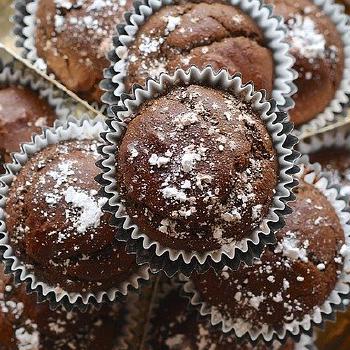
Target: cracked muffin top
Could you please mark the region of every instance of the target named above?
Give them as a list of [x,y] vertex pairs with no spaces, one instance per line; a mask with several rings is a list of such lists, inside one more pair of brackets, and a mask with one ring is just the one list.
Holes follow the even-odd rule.
[[271,93],[273,87],[274,71],[273,57],[270,51],[265,45],[262,32],[250,17],[245,14],[238,8],[228,4],[224,1],[177,1],[177,5],[165,6],[151,16],[147,20],[138,30],[135,40],[128,50],[126,77],[124,81],[126,90],[130,91],[133,84],[144,85],[148,77],[156,78],[163,72],[171,74],[178,68],[188,69],[192,64],[200,68],[210,65],[216,70],[226,68],[230,74],[241,71],[244,82],[253,81],[257,89],[264,89]]
[[297,71],[298,77],[295,82],[298,89],[297,93],[293,97],[296,106],[289,112],[292,121],[298,126],[309,121],[325,110],[326,108],[334,98],[343,76],[344,66],[344,49],[341,36],[332,20],[311,0],[267,0],[267,3],[273,4],[275,14],[283,17],[286,25],[287,33],[287,40],[290,45],[290,52],[295,58],[295,63],[293,68]]
[[41,127],[52,126],[56,117],[55,113],[48,103],[36,93],[25,87],[21,86],[9,86],[5,87],[0,87],[0,162],[11,162],[10,152],[15,152],[20,150],[20,143],[31,141],[32,134],[41,132]]
[[251,104],[227,92],[197,85],[191,85],[184,87],[175,87],[162,96],[146,102],[134,113],[120,142],[117,163],[117,181],[120,193],[128,213],[143,232],[156,241],[167,247],[189,251],[204,252],[219,249],[248,237],[258,227],[269,211],[278,179],[279,168],[275,149],[272,140],[260,115],[252,109]]
[[107,52],[112,49],[112,37],[116,29],[116,25],[122,21],[124,12],[132,7],[133,0],[39,0],[36,16],[36,23],[35,44],[38,55],[46,64],[49,71],[54,73],[57,78],[69,89],[91,102],[99,102],[102,93],[98,86],[103,76],[103,69],[108,67],[109,63],[106,57]]
[[210,269],[207,273],[191,277],[196,290],[200,295],[200,299],[212,306],[212,315],[218,314],[242,330],[269,328],[278,329],[286,323],[300,322],[304,316],[310,314],[323,304],[333,290],[343,266],[343,255],[347,253],[343,228],[335,210],[328,200],[317,188],[301,179],[296,191],[296,201],[291,203],[293,213],[286,217],[286,226],[277,233],[277,245],[266,248],[260,260],[256,260],[253,266],[242,266],[236,271],[225,268],[217,273]]
[[103,291],[127,281],[140,268],[136,265],[135,256],[125,253],[125,244],[117,241],[114,229],[109,225],[110,215],[102,212],[102,207],[108,200],[98,194],[99,186],[94,179],[100,171],[94,163],[100,158],[97,151],[98,141],[94,140],[83,141],[69,141],[49,146],[32,156],[22,168],[11,185],[6,206],[6,225],[16,256],[20,258],[37,277],[51,286],[58,286],[67,291],[77,292],[94,291]]

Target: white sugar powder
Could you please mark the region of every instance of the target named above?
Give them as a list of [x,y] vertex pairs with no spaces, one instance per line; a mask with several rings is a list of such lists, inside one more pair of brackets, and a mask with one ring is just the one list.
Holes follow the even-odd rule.
[[81,209],[79,216],[76,220],[75,223],[78,233],[83,233],[90,227],[98,227],[100,223],[100,219],[103,214],[102,210],[102,206],[107,202],[107,198],[100,198],[96,200],[92,197],[85,193],[80,190],[76,190],[74,187],[70,186],[65,192],[65,199],[67,203],[73,204],[73,207]]

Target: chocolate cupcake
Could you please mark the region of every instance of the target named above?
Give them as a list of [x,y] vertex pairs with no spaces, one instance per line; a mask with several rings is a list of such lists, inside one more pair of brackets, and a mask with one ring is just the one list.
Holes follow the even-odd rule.
[[[101,149],[105,159],[101,165],[103,173],[99,180],[109,198],[109,206],[115,217],[113,224],[121,228],[120,239],[127,242],[129,248],[136,253],[140,261],[149,262],[155,270],[161,269],[171,276],[178,270],[188,274],[194,269],[204,270],[213,264],[237,264],[242,259],[249,259],[260,254],[265,243],[272,240],[276,228],[284,226],[279,214],[284,215],[288,209],[285,204],[292,196],[290,189],[296,185],[292,175],[297,171],[293,161],[297,155],[293,150],[295,139],[289,134],[290,126],[284,120],[285,115],[274,113],[271,104],[265,101],[260,92],[255,93],[251,84],[242,86],[240,76],[230,76],[223,70],[217,76],[209,66],[203,72],[193,67],[188,71],[178,70],[173,77],[163,73],[159,82],[150,81],[147,88],[138,88],[133,97],[125,97],[122,107],[113,109],[116,119],[109,119],[110,132],[105,135],[106,145]],[[275,208],[284,208],[281,212]]]
[[103,69],[109,66],[106,56],[112,45],[112,37],[117,24],[122,21],[124,12],[132,7],[132,0],[97,0],[75,1],[38,0],[36,15],[35,45],[37,54],[47,65],[48,70],[54,73],[57,78],[69,89],[91,102],[100,102],[101,92],[98,85],[103,75]]
[[135,39],[128,51],[128,62],[125,80],[125,89],[130,92],[133,84],[145,85],[147,78],[157,78],[163,71],[172,75],[177,68],[188,69],[192,64],[201,69],[210,64],[215,70],[226,68],[230,74],[241,72],[245,82],[250,81],[254,82],[256,89],[265,89],[271,95],[274,77],[274,64],[271,51],[266,46],[263,33],[254,20],[237,7],[231,5],[224,1],[207,1],[178,1],[177,5],[165,6],[148,18],[146,22],[141,26],[136,34]]
[[296,349],[293,341],[289,340],[283,345],[276,340],[271,346],[259,342],[257,345],[252,345],[249,341],[236,338],[232,333],[224,333],[218,329],[213,327],[205,318],[200,317],[196,311],[188,308],[188,300],[179,296],[180,292],[178,288],[172,288],[161,296],[158,296],[158,300],[152,314],[149,327],[147,344],[145,350],[155,350],[159,349],[166,350],[179,350],[183,349],[196,350],[266,350],[270,349],[279,350],[292,350]]
[[7,218],[6,223],[12,245],[15,249],[15,254],[24,262],[32,265],[36,274],[53,286],[58,286],[67,291],[76,292],[106,290],[127,280],[138,268],[135,262],[135,257],[125,252],[125,244],[116,241],[114,229],[108,225],[110,216],[102,213],[102,207],[108,199],[98,196],[98,185],[93,178],[98,175],[98,168],[94,165],[98,158],[97,148],[98,141],[87,141],[71,141],[49,146],[31,158],[22,168],[11,186],[6,207]]
[[[212,323],[222,322],[223,331],[234,330],[238,336],[248,333],[255,340],[260,334],[268,341],[275,335],[282,339],[286,337],[287,331],[293,334],[300,334],[302,328],[309,329],[311,320],[321,323],[321,312],[331,313],[329,305],[324,307],[329,301],[340,304],[341,300],[338,295],[334,298],[335,291],[343,294],[347,292],[337,285],[347,273],[348,259],[348,236],[346,221],[330,201],[330,197],[325,196],[322,189],[318,187],[323,180],[315,180],[315,185],[301,179],[295,192],[297,199],[290,205],[295,212],[286,218],[286,226],[277,233],[277,244],[266,248],[260,260],[256,260],[252,266],[241,266],[236,272],[226,267],[217,272],[211,270],[201,275],[193,275],[186,289],[196,291],[191,303],[201,305],[201,312],[210,314]],[[304,179],[311,179],[316,175],[311,172],[304,175]],[[349,290],[348,277],[346,284]],[[334,197],[334,193],[330,194],[325,194]]]
[[253,111],[251,104],[243,102],[236,97],[227,93],[198,85],[190,85],[186,87],[178,87],[168,93],[145,104],[134,114],[120,143],[117,164],[117,177],[118,189],[123,200],[128,214],[143,232],[153,240],[172,249],[194,251],[200,253],[208,252],[247,238],[258,226],[269,211],[278,179],[278,162],[272,140],[257,112]]
[[105,299],[114,300],[119,296],[127,294],[130,286],[138,289],[140,280],[149,278],[147,266],[137,266],[134,256],[126,253],[125,244],[116,240],[116,230],[109,225],[110,215],[102,213],[102,207],[108,200],[98,193],[99,185],[94,179],[98,172],[95,162],[100,158],[96,148],[100,145],[99,133],[106,130],[103,123],[84,120],[67,123],[49,130],[43,135],[35,137],[34,143],[25,145],[21,154],[14,156],[20,165],[6,164],[7,172],[0,180],[6,185],[0,189],[3,200],[0,204],[3,210],[0,223],[1,232],[4,237],[1,241],[2,247],[5,251],[4,258],[20,281],[28,281],[29,288],[36,291],[41,298],[48,298],[53,304],[62,303],[67,307],[76,306],[83,307],[91,302],[100,303]]
[[113,349],[120,334],[122,315],[121,307],[114,304],[105,305],[98,311],[91,308],[84,314],[76,310],[68,312],[61,308],[51,311],[47,303],[37,304],[35,296],[26,294],[24,285],[15,285],[12,278],[4,275],[2,266],[0,266],[0,349],[5,350],[69,350],[73,349],[86,350],[93,350],[97,349],[109,350]]
[[26,87],[16,86],[0,87],[0,163],[10,162],[10,152],[19,151],[21,143],[30,141],[32,134],[40,132],[42,127],[52,126],[56,117],[55,112],[49,104],[35,92]]
[[118,34],[114,41],[115,49],[110,54],[111,66],[105,73],[105,77],[100,86],[106,93],[102,98],[105,103],[112,106],[118,104],[123,93],[131,93],[133,84],[144,86],[148,78],[157,79],[163,73],[171,75],[178,69],[186,69],[195,66],[201,70],[210,65],[216,72],[224,68],[231,74],[238,72],[242,73],[244,82],[252,81],[256,89],[264,89],[269,97],[273,97],[279,106],[289,109],[294,105],[290,95],[296,90],[293,81],[295,75],[291,68],[293,64],[292,58],[288,54],[288,46],[284,40],[285,31],[282,22],[271,15],[271,10],[257,1],[210,0],[170,1],[150,1],[146,4],[136,3],[135,9],[126,16],[126,22],[118,27]]
[[311,0],[302,0],[298,1],[288,0],[269,0],[266,2],[274,5],[274,12],[278,15],[283,16],[288,31],[287,40],[291,47],[290,52],[295,58],[294,69],[298,72],[298,77],[295,83],[299,91],[293,97],[296,106],[290,112],[291,119],[297,127],[307,122],[316,117],[327,108],[335,97],[344,75],[344,44],[342,40],[342,35],[335,24],[329,16]]

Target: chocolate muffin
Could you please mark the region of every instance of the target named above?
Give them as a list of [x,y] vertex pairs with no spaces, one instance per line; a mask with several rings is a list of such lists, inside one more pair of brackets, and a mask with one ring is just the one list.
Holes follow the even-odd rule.
[[54,73],[57,78],[65,84],[67,88],[77,93],[82,97],[91,102],[100,102],[101,91],[98,86],[103,76],[103,69],[108,67],[109,63],[106,57],[107,52],[112,48],[112,37],[116,29],[116,25],[122,21],[124,12],[132,7],[133,0],[39,0],[36,16],[36,22],[35,45],[38,56],[44,60],[49,70]]
[[293,342],[289,340],[284,346],[275,341],[271,347],[260,343],[254,346],[242,339],[238,340],[233,334],[228,333],[224,333],[210,325],[207,320],[199,316],[197,312],[192,309],[188,309],[188,300],[180,297],[178,289],[172,289],[160,299],[156,308],[153,312],[149,329],[149,340],[145,348],[147,350],[180,350],[184,349],[191,350],[264,350],[272,349],[277,350],[291,350],[295,349]]
[[126,253],[124,244],[116,241],[116,232],[109,225],[110,215],[102,213],[102,207],[108,200],[98,194],[99,186],[94,179],[100,170],[94,165],[99,156],[97,152],[98,141],[86,140],[88,141],[71,141],[49,146],[36,154],[23,166],[11,186],[6,206],[6,227],[16,255],[43,281],[52,286],[58,286],[69,292],[104,291],[108,288],[115,287],[126,281],[139,270],[134,256]]
[[4,275],[2,265],[0,271],[0,350],[70,350],[74,349],[85,350],[112,350],[120,334],[122,314],[121,308],[115,304],[104,305],[98,312],[90,308],[85,314],[75,310],[68,312],[61,308],[51,311],[47,303],[37,304],[35,294],[27,295],[23,285],[15,286],[12,279]]
[[42,127],[52,126],[56,117],[55,113],[45,100],[40,97],[36,93],[25,87],[21,86],[11,86],[7,87],[0,87],[0,162],[11,162],[10,152],[20,151],[20,143],[31,141],[32,134],[36,133],[40,133]]
[[297,201],[290,203],[294,213],[286,217],[286,226],[277,233],[277,245],[266,248],[260,260],[255,261],[252,267],[242,266],[236,271],[231,270],[226,267],[217,273],[211,270],[202,275],[194,275],[192,279],[196,290],[200,295],[200,299],[212,306],[212,316],[221,315],[223,319],[240,328],[243,332],[251,330],[279,330],[286,324],[294,324],[303,320],[305,316],[310,314],[323,304],[335,287],[337,280],[342,268],[345,237],[340,221],[333,207],[322,193],[312,185],[300,180],[300,184],[296,191]]
[[195,1],[177,1],[175,5],[165,6],[155,13],[139,28],[134,42],[128,51],[127,66],[125,81],[126,88],[129,92],[134,83],[144,85],[148,77],[156,78],[163,72],[171,74],[178,68],[188,69],[192,64],[202,69],[210,64],[215,70],[226,68],[230,73],[241,72],[245,82],[254,81],[256,89],[264,89],[271,93],[273,87],[274,73],[274,65],[271,51],[265,45],[263,33],[252,19],[238,8],[231,5],[224,1]]
[[338,148],[334,147],[327,149],[322,149],[317,152],[310,154],[310,159],[312,162],[316,162],[320,163],[324,170],[329,171],[332,175],[335,182],[343,185],[341,191],[343,195],[350,195],[350,153],[349,149],[343,148]]
[[275,150],[270,136],[263,122],[250,104],[228,93],[199,85],[190,85],[185,87],[176,87],[162,96],[146,102],[133,114],[120,143],[117,161],[117,181],[121,198],[125,205],[127,212],[143,233],[167,248],[199,252],[205,252],[219,249],[248,237],[257,228],[269,211],[278,178],[278,163]]
[[344,53],[342,39],[336,27],[329,17],[324,13],[310,0],[267,0],[268,3],[274,4],[274,13],[284,17],[286,26],[288,31],[287,35],[287,39],[291,47],[290,52],[294,56],[296,61],[294,67],[298,74],[297,80],[295,81],[298,91],[293,97],[295,104],[294,109],[290,111],[291,120],[298,126],[309,121],[325,110],[326,108],[334,98],[343,76],[344,64]]

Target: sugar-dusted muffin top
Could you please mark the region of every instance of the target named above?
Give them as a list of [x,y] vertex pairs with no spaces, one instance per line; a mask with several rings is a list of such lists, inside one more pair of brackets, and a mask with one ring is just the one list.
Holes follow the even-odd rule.
[[6,87],[0,87],[0,162],[11,162],[10,153],[20,150],[20,143],[30,142],[32,134],[41,132],[41,127],[52,126],[56,117],[54,112],[47,102],[36,93],[25,87],[21,86],[10,86]]
[[116,31],[116,27],[123,19],[124,12],[132,7],[133,0],[39,0],[36,19],[35,45],[39,57],[43,59],[50,71],[71,90],[92,102],[95,101],[100,102],[101,91],[98,86],[103,76],[103,69],[109,66],[106,55],[112,48],[112,38]]
[[286,217],[286,226],[277,233],[277,245],[266,248],[260,260],[256,260],[252,267],[242,266],[235,272],[226,268],[216,274],[213,269],[202,275],[196,275],[191,278],[199,294],[201,299],[211,305],[214,313],[222,315],[225,320],[229,320],[242,330],[255,329],[278,329],[285,324],[301,321],[305,315],[310,314],[325,302],[334,288],[342,268],[345,238],[342,226],[334,209],[325,196],[313,186],[301,180],[296,192],[297,200],[290,204],[294,212]]
[[16,253],[24,262],[33,266],[34,272],[51,285],[58,285],[68,291],[103,290],[126,280],[137,268],[134,256],[126,254],[124,244],[116,241],[116,231],[109,225],[110,215],[102,213],[102,207],[108,200],[98,194],[99,186],[95,179],[99,172],[95,164],[99,157],[97,150],[98,141],[87,140],[85,141],[69,141],[49,146],[36,154],[23,166],[11,186],[6,207],[6,225]]
[[249,104],[228,93],[197,85],[192,85],[185,87],[177,87],[161,97],[146,102],[132,116],[120,143],[117,162],[117,181],[120,193],[128,213],[141,230],[154,240],[170,248],[201,252],[214,250],[233,243],[249,236],[267,214],[270,208],[278,177],[278,164],[274,147],[270,136],[260,116],[254,112]]
[[268,0],[267,3],[273,4],[275,14],[284,17],[287,30],[287,39],[291,46],[290,52],[295,57],[296,61],[293,68],[298,72],[298,77],[295,83],[299,91],[293,97],[295,104],[295,108],[289,112],[293,122],[297,125],[307,122],[323,111],[330,103],[333,99],[343,76],[344,64],[344,52],[342,40],[340,35],[331,19],[315,5],[313,1],[309,0]]
[[146,346],[146,350],[180,350],[184,349],[193,350],[266,350],[292,350],[295,348],[293,342],[288,340],[285,345],[275,342],[270,346],[259,343],[254,346],[242,339],[238,340],[232,333],[224,333],[219,329],[210,325],[207,318],[200,316],[197,311],[189,307],[187,298],[180,297],[180,289],[175,287],[157,299],[157,305],[153,311],[148,332],[148,342]]
[[15,286],[12,278],[4,275],[2,266],[0,267],[0,350],[93,350],[99,349],[112,350],[118,338],[121,334],[121,323],[123,319],[121,307],[115,304],[104,305],[99,311],[90,308],[87,312],[83,313],[76,310],[69,312],[60,307],[52,312],[47,303],[37,303],[35,294],[27,294],[24,285]]
[[129,49],[127,61],[127,69],[125,81],[126,88],[129,92],[134,83],[144,85],[147,78],[156,78],[163,72],[171,74],[178,68],[188,69],[192,64],[201,69],[210,64],[215,70],[226,68],[230,73],[241,72],[245,82],[250,81],[254,82],[256,89],[265,89],[271,93],[273,86],[274,68],[273,58],[270,50],[266,47],[262,32],[254,21],[237,7],[231,5],[224,1],[176,1],[177,4],[165,6],[148,18],[146,22],[141,26],[136,34],[135,41]]

